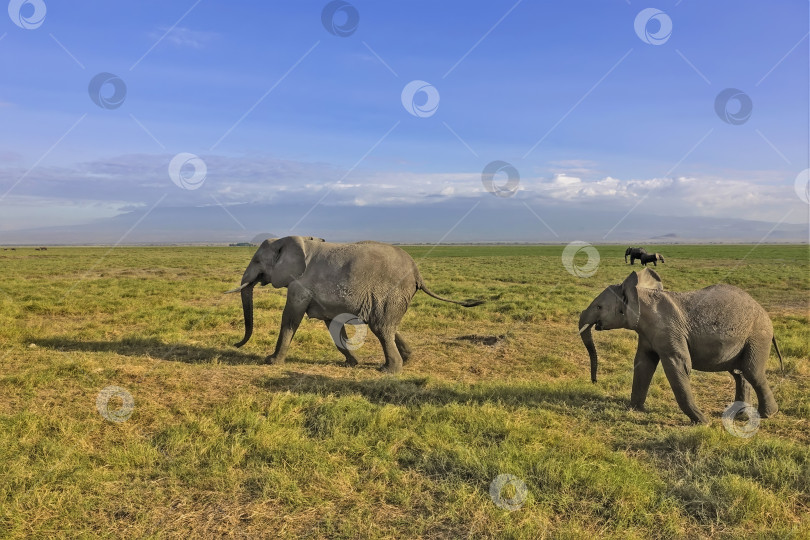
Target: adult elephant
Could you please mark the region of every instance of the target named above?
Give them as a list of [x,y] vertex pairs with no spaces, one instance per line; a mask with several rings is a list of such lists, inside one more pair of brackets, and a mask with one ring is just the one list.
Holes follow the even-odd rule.
[[649,253],[642,247],[627,247],[625,254],[625,263],[627,263],[627,257],[630,256],[630,264],[633,265],[636,259],[641,259],[643,255],[647,255]]
[[[262,242],[243,274],[241,286],[229,292],[241,291],[245,328],[244,338],[235,347],[241,347],[250,339],[253,329],[253,288],[258,282],[263,286],[270,284],[275,288],[287,287],[287,297],[282,316],[281,328],[274,353],[266,358],[267,364],[284,362],[292,339],[304,315],[325,321],[348,366],[356,365],[357,361],[348,345],[344,324],[348,318],[357,318],[366,323],[382,345],[386,362],[380,370],[393,374],[401,373],[403,362],[409,358],[411,351],[397,329],[415,293],[420,290],[437,299],[468,307],[479,305],[483,301],[471,300],[461,302],[440,297],[427,288],[414,261],[405,251],[392,245],[370,241],[347,244],[328,243],[318,239],[291,236]],[[333,321],[339,326],[340,337],[335,336]]]
[[747,380],[757,392],[759,416],[767,417],[777,413],[778,407],[765,376],[767,360],[773,343],[781,364],[782,358],[775,340],[771,321],[766,311],[743,290],[726,284],[719,284],[695,291],[683,292],[664,291],[660,277],[655,271],[646,268],[639,272],[632,272],[621,284],[608,286],[581,314],[579,321],[580,334],[590,357],[592,382],[596,382],[598,359],[591,332],[593,326],[599,331],[620,328],[634,330],[638,335],[638,345],[634,361],[634,372],[630,406],[642,411],[654,372],[660,361],[682,411],[695,423],[707,423],[707,419],[697,406],[692,395],[689,377],[691,369],[714,372],[730,371],[736,383],[735,401],[748,401]]

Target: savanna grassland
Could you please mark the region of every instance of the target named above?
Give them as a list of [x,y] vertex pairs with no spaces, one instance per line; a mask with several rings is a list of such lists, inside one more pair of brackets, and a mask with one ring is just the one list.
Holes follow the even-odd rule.
[[[563,246],[409,247],[428,285],[441,296],[486,299],[483,306],[466,309],[417,294],[400,328],[415,351],[402,376],[382,376],[376,369],[384,357],[372,334],[356,353],[363,361],[355,368],[346,368],[322,321],[304,319],[284,365],[261,364],[274,347],[286,291],[256,288],[256,332],[243,349],[233,348],[244,332],[239,297],[221,293],[237,284],[254,248],[61,248],[0,251],[0,537],[93,537],[534,538],[810,537],[810,270],[808,246],[757,246],[645,246],[666,255],[658,269],[666,289],[687,291],[723,281],[746,289],[771,315],[784,360],[784,375],[772,351],[767,373],[781,411],[762,423],[753,438],[732,437],[719,418],[734,396],[731,375],[693,372],[695,399],[713,423],[695,428],[678,408],[661,368],[652,384],[645,413],[628,410],[636,334],[622,330],[594,334],[601,359],[599,383],[590,383],[587,354],[576,331],[577,315],[604,286],[622,281],[631,270],[623,261],[624,246],[598,246],[601,262],[594,276],[580,279],[568,273],[561,262]],[[126,389],[135,401],[131,416],[124,422],[107,421],[96,408],[98,392],[112,384]],[[499,474],[511,474],[525,482],[528,492],[521,508],[511,512],[495,505],[489,494],[490,484]]]

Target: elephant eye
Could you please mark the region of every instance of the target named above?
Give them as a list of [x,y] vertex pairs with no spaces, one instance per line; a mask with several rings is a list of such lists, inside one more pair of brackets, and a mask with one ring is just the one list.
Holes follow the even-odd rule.
[[601,310],[601,306],[597,305],[599,306],[596,306],[597,311],[598,310]]

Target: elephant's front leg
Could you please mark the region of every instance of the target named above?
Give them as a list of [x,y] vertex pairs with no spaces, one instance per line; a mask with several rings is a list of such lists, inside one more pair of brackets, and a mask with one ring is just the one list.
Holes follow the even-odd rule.
[[358,360],[349,349],[342,347],[340,343],[344,344],[348,342],[348,337],[346,332],[345,325],[342,324],[339,335],[340,340],[335,340],[331,327],[333,320],[328,318],[325,322],[338,350],[345,356],[345,365],[352,368],[358,364]]
[[662,359],[664,370],[675,396],[677,402],[682,411],[691,419],[692,423],[699,424],[709,424],[708,420],[695,403],[691,388],[690,378],[691,362],[688,353],[676,353]]
[[634,371],[630,407],[640,411],[645,411],[644,406],[651,382],[659,362],[659,358],[657,354],[639,344],[634,361]]
[[266,358],[265,362],[271,364],[281,363],[285,360],[291,341],[301,322],[308,306],[310,300],[309,296],[300,292],[296,293],[291,286],[288,290],[287,300],[283,311],[280,331],[276,346],[274,353]]

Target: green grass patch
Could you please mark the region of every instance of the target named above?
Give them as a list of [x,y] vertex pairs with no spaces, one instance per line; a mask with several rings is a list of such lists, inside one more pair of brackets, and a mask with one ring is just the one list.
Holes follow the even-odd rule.
[[[218,536],[340,538],[663,538],[810,537],[810,268],[807,246],[647,246],[667,258],[657,269],[667,290],[691,290],[722,281],[744,288],[769,311],[786,365],[782,374],[774,353],[767,368],[781,413],[763,421],[752,439],[733,438],[721,425],[719,416],[733,399],[733,382],[729,374],[692,374],[695,399],[713,421],[709,427],[692,427],[678,408],[665,377],[659,371],[652,384],[645,414],[628,409],[636,335],[628,331],[600,332],[595,336],[601,356],[599,384],[590,383],[587,356],[575,328],[579,312],[607,285],[621,282],[632,269],[623,260],[625,246],[597,246],[602,260],[594,277],[575,278],[561,265],[562,246],[407,246],[431,290],[451,298],[484,298],[486,304],[468,310],[417,294],[400,329],[415,352],[400,378],[380,376],[381,349],[372,335],[357,352],[362,363],[346,369],[322,321],[305,320],[296,334],[286,365],[261,364],[275,343],[286,291],[257,287],[254,340],[240,350],[232,346],[243,334],[239,297],[221,293],[237,284],[253,250],[234,248],[56,248],[41,253],[23,248],[0,257],[0,504],[0,538]],[[119,424],[104,419],[95,408],[98,393],[110,384],[125,388],[135,401],[131,417]],[[513,512],[500,508],[490,497],[490,482],[505,473],[526,483],[526,497]],[[502,495],[508,498],[518,494],[511,486]]]

